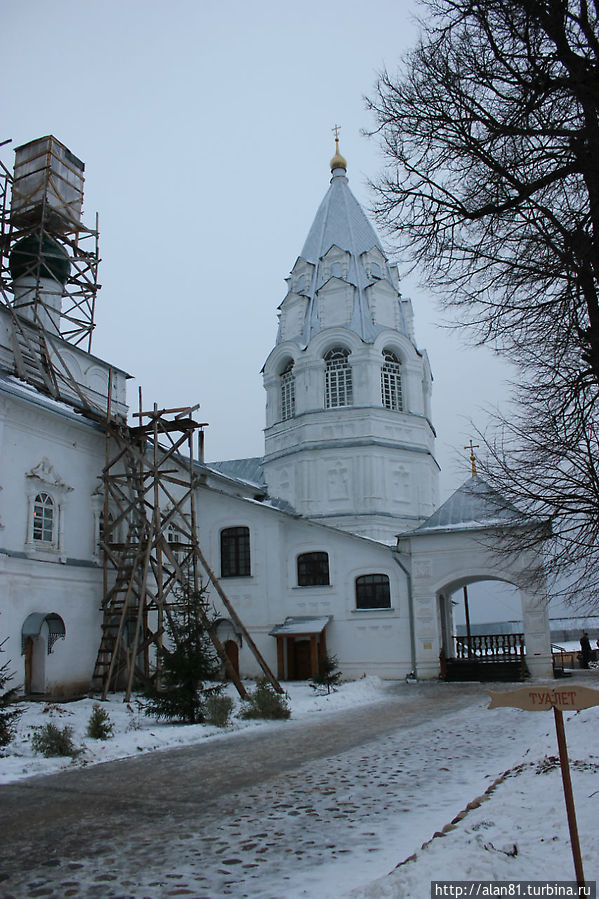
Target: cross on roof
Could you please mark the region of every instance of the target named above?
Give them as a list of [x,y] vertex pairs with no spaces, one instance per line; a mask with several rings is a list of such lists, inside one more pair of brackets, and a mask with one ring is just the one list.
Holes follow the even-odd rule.
[[474,449],[479,447],[479,445],[474,445],[471,437],[468,445],[463,448],[466,449],[470,449],[470,459],[472,470],[472,476],[477,476],[476,462],[476,458],[474,453]]

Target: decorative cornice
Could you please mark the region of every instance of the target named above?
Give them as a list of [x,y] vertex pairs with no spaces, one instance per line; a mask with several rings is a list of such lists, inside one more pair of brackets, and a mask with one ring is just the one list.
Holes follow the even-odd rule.
[[26,473],[26,477],[38,481],[56,489],[60,489],[66,491],[72,491],[74,488],[66,484],[57,473],[47,457],[43,457],[41,461],[28,472]]

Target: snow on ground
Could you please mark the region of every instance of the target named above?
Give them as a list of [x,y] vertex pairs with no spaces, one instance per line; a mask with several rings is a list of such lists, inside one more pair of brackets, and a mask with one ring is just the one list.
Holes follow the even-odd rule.
[[[357,747],[335,759],[334,771],[326,758],[311,764],[308,784],[305,771],[287,773],[285,801],[274,793],[269,801],[268,786],[247,797],[249,807],[262,801],[269,809],[269,823],[253,821],[246,810],[246,827],[272,827],[279,834],[267,847],[263,866],[248,865],[249,874],[219,871],[204,855],[202,872],[206,895],[217,897],[225,895],[322,899],[417,899],[429,895],[432,880],[574,880],[574,874],[552,712],[529,712],[508,708],[487,710],[488,701],[482,687],[480,699],[464,710],[414,727],[405,735],[400,730],[367,747]],[[286,726],[237,720],[225,732],[212,727],[163,725],[143,716],[137,702],[126,705],[119,696],[104,704],[115,726],[115,736],[106,742],[92,741],[84,735],[94,700],[56,705],[41,703],[27,704],[17,739],[0,760],[0,783],[75,765],[90,764],[183,744],[221,738],[248,728]],[[564,716],[586,881],[596,880],[599,869],[597,821],[599,810],[599,706]],[[287,684],[294,720],[389,698],[412,700],[415,693],[443,689],[443,684],[391,685],[372,677],[345,684],[331,696],[316,696],[307,684]],[[77,761],[40,759],[30,750],[31,729],[50,720],[73,727],[75,742],[85,749]],[[292,817],[285,803],[299,802],[304,794],[313,814],[311,818]],[[191,889],[196,869],[186,869],[173,846],[173,876],[188,878]],[[577,672],[568,682],[599,688],[598,672]],[[227,825],[220,828],[218,839],[229,840]],[[238,857],[243,857],[237,838],[230,838]],[[158,896],[145,887],[139,895]],[[297,857],[290,869],[290,853]],[[238,819],[229,824],[239,830]]]
[[[530,745],[520,760],[508,769],[507,774],[486,796],[477,797],[465,791],[463,808],[467,812],[452,828],[450,821],[438,821],[436,835],[401,861],[390,874],[346,894],[353,899],[404,899],[425,895],[423,887],[433,881],[507,881],[528,880],[548,882],[575,880],[574,868],[552,712],[531,713],[512,709],[496,709],[487,714],[505,716],[507,727],[527,728],[530,732]],[[599,805],[599,745],[598,741],[599,707],[564,715],[577,822],[586,883],[596,881],[599,874],[599,842],[597,838]],[[445,824],[450,826],[445,833],[440,833]],[[465,809],[474,799],[474,808]]]
[[[86,732],[92,709],[99,699],[84,699],[73,702],[21,702],[24,712],[17,725],[17,734],[14,740],[0,752],[0,784],[40,774],[50,774],[65,768],[105,762],[172,747],[197,743],[212,739],[223,739],[242,730],[266,726],[264,722],[234,717],[241,707],[235,688],[230,684],[225,690],[236,702],[231,725],[225,729],[207,725],[183,725],[160,723],[143,713],[144,701],[134,697],[124,704],[124,694],[110,694],[107,701],[99,703],[108,714],[113,725],[114,736],[107,740],[97,740],[87,737]],[[375,677],[365,677],[359,680],[344,684],[340,690],[330,694],[320,695],[306,682],[285,684],[293,719],[371,703],[385,698],[389,685]],[[44,758],[33,751],[30,741],[35,729],[50,722],[61,729],[67,726],[73,729],[73,743],[83,751],[74,761],[69,758]],[[249,693],[254,685],[248,681],[246,688]]]

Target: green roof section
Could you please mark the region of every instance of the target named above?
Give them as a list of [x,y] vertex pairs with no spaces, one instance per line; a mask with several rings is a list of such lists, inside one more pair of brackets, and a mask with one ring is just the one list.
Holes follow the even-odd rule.
[[64,285],[68,279],[71,267],[68,254],[60,243],[46,235],[33,233],[25,237],[16,243],[10,254],[9,265],[13,280],[23,276],[37,277],[50,278]]

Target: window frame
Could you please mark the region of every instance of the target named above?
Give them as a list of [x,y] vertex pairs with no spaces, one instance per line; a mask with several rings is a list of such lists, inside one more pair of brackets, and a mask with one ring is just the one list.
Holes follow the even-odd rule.
[[353,406],[353,376],[352,367],[348,360],[352,352],[344,346],[334,346],[324,354],[325,372],[325,408],[329,409]]
[[[40,546],[44,548],[53,547],[57,546],[58,523],[59,507],[55,499],[52,494],[44,490],[40,490],[40,492],[35,494],[32,499],[31,542],[34,546]],[[49,527],[47,523],[47,513],[50,512],[49,523]],[[35,521],[38,517],[38,507],[40,507],[39,521]],[[36,536],[36,530],[38,530],[41,536]],[[46,536],[49,531],[49,540]]]
[[290,359],[280,374],[280,415],[281,421],[289,420],[295,417],[295,402],[296,398],[295,391],[295,384],[294,361]]
[[403,383],[402,374],[402,366],[401,361],[397,354],[391,349],[385,349],[383,352],[383,364],[381,368],[381,400],[383,407],[391,411],[404,411]]
[[[361,611],[378,610],[388,610],[392,608],[391,603],[391,598],[390,579],[388,575],[382,572],[359,575],[355,579],[355,593],[356,609]],[[384,604],[378,600],[378,595],[382,587],[387,588],[382,592],[386,593],[386,600]]]
[[251,577],[251,561],[250,530],[248,526],[238,525],[221,529],[220,538],[221,578],[246,577]]
[[319,550],[320,551],[311,551],[298,554],[296,562],[297,576],[297,587],[325,586],[330,586],[330,575],[329,556],[328,552]]

